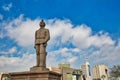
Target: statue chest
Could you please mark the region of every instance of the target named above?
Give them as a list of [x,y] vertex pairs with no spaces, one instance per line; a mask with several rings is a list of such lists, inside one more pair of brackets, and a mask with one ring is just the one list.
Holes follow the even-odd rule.
[[45,37],[46,35],[46,30],[38,30],[37,33],[37,37]]

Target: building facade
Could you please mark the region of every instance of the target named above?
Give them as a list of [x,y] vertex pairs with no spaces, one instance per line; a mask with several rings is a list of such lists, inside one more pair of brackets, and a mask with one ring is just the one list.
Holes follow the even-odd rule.
[[90,65],[87,59],[86,59],[85,63],[82,65],[81,66],[82,73],[83,79],[84,80],[92,80],[91,75],[90,69]]
[[53,71],[57,73],[61,73],[61,69],[59,68],[53,67],[49,67],[47,68],[51,71]]
[[93,79],[108,80],[108,67],[105,65],[97,65],[93,67]]
[[81,76],[81,72],[83,72],[79,69],[75,69],[70,67],[70,64],[59,64],[59,66],[58,64],[59,68],[57,68],[53,67],[55,68],[51,67],[48,69],[51,71],[55,71],[53,72],[61,73],[62,74],[61,79],[62,80],[82,80]]

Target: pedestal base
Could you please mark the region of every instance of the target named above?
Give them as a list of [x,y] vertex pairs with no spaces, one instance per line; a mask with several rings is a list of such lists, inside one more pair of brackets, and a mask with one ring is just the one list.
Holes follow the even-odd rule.
[[33,72],[29,71],[27,72],[17,72],[9,73],[11,76],[12,80],[60,80],[61,78],[61,74],[50,71],[45,71],[35,72],[31,71]]
[[31,67],[30,70],[31,71],[37,72],[42,71],[49,71],[49,69],[44,67],[40,67],[34,66],[35,67]]

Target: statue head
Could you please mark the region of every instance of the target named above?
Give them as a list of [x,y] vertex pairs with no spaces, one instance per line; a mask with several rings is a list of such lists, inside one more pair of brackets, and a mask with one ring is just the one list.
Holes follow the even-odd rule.
[[39,25],[41,26],[39,27],[45,27],[45,23],[42,19]]

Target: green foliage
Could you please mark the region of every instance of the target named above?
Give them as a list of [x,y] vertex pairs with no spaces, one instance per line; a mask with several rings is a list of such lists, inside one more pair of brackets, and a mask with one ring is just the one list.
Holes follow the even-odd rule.
[[7,78],[4,80],[13,80],[11,78]]
[[116,65],[112,67],[110,73],[111,77],[116,77],[116,78],[120,77],[120,65]]

